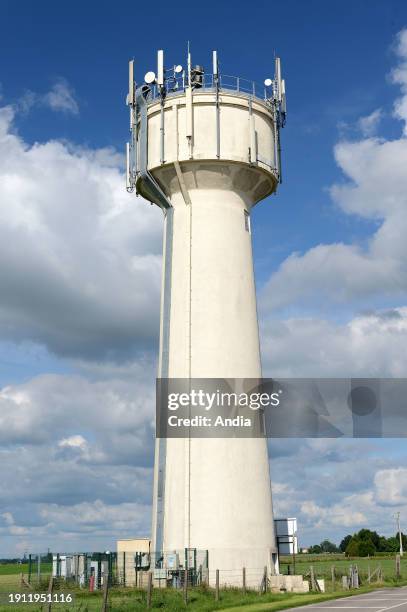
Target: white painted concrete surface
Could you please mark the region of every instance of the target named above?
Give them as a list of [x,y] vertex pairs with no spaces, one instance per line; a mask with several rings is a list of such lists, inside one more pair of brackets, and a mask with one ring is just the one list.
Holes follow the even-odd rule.
[[[164,190],[173,207],[165,220],[163,297],[161,319],[160,364],[159,377],[254,378],[261,376],[261,368],[251,238],[245,219],[253,204],[275,190],[277,181],[271,167],[261,161],[249,165],[249,149],[255,129],[256,155],[274,165],[274,133],[271,115],[265,104],[255,100],[251,117],[247,97],[222,93],[220,109],[220,160],[216,158],[215,99],[212,93],[193,93],[193,138],[187,138],[186,98],[184,94],[166,101],[164,106],[165,164],[160,164],[160,105],[156,102],[149,107],[148,148],[149,169]],[[230,579],[223,582],[241,584],[241,567],[247,567],[260,583],[264,566],[275,572],[272,556],[276,551],[267,447],[264,439],[168,439],[164,445],[157,442],[154,493],[152,550],[158,549],[160,506],[163,511],[162,550],[208,549],[211,580],[215,569],[228,570]]]

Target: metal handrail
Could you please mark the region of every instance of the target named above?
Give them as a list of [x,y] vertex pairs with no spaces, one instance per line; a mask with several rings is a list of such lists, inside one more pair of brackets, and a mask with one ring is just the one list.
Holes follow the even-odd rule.
[[[240,77],[223,74],[219,74],[219,90],[224,90],[235,91],[264,101],[270,98],[266,87],[254,81]],[[179,93],[184,92],[188,84],[187,75],[183,74],[167,78],[165,84],[166,96],[179,95]],[[215,91],[215,82],[212,74],[202,74],[202,86],[196,89],[196,91]],[[159,90],[157,85],[153,85],[147,101],[150,102],[156,100],[159,96]]]

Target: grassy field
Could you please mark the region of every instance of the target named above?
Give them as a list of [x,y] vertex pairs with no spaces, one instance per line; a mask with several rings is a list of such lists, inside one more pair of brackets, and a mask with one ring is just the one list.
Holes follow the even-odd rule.
[[[356,564],[358,568],[362,580],[367,578],[369,566],[372,573],[380,564],[382,569],[384,576],[390,578],[395,576],[395,556],[380,556],[369,558],[362,558],[348,559],[341,555],[296,555],[295,573],[306,575],[310,570],[312,564],[317,577],[330,579],[332,566],[335,566],[335,572],[338,577],[347,574],[350,564]],[[280,572],[287,573],[288,564],[290,565],[291,573],[294,573],[293,558],[286,557],[282,557],[280,561]],[[402,558],[401,563],[401,570],[402,578],[407,580],[407,558]]]

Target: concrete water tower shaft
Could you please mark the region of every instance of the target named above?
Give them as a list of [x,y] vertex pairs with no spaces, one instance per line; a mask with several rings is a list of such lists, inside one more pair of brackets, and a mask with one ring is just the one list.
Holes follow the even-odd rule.
[[[281,178],[279,132],[285,121],[285,85],[281,78],[280,59],[275,58],[275,79],[267,79],[261,88],[253,82],[219,74],[217,54],[213,51],[213,71],[208,74],[199,66],[192,66],[189,52],[186,70],[177,65],[165,70],[163,52],[159,50],[157,73],[147,72],[143,85],[137,86],[134,79],[134,64],[130,62],[128,103],[130,107],[131,140],[127,147],[127,190],[136,192],[162,209],[164,218],[163,274],[160,329],[159,378],[261,378],[261,366],[250,226],[250,214],[253,206],[276,190]],[[233,571],[246,567],[261,576],[266,565],[273,574],[278,568],[266,439],[178,438],[157,438],[155,454],[152,551],[168,551],[192,548],[209,551],[209,569],[229,570],[233,585]]]

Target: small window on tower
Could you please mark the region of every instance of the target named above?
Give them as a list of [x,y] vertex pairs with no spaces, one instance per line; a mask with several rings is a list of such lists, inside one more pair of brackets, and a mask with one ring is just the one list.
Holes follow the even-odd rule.
[[250,217],[248,211],[244,210],[244,217],[245,229],[250,233],[251,230],[250,225]]

